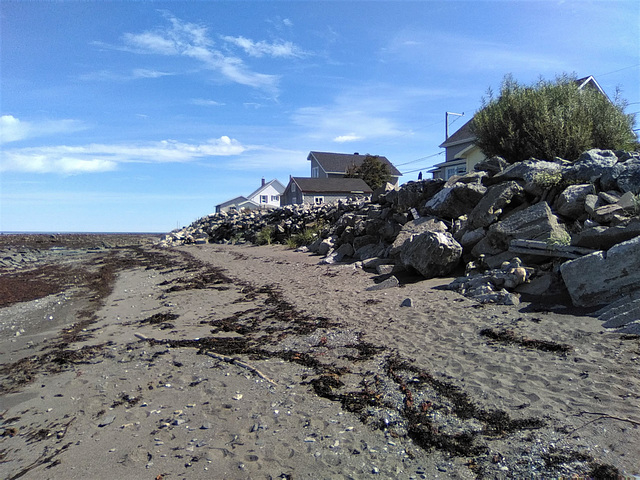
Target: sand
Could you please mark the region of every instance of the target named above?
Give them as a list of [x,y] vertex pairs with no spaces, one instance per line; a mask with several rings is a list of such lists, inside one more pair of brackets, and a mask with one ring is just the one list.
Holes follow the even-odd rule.
[[[602,479],[640,473],[640,337],[607,332],[598,320],[564,305],[522,304],[516,307],[481,305],[442,288],[453,279],[402,278],[401,287],[367,292],[380,278],[353,265],[318,265],[319,257],[274,246],[201,245],[168,249],[141,246],[93,251],[76,260],[87,275],[53,294],[0,308],[2,379],[0,447],[0,478],[98,479],[419,478],[553,478],[580,474]],[[412,299],[413,307],[400,307],[407,297]]]

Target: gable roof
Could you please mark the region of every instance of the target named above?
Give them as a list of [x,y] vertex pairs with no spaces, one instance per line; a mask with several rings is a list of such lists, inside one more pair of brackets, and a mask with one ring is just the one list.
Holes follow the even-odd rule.
[[252,198],[259,194],[270,186],[272,186],[280,195],[284,192],[285,188],[277,179],[274,179],[262,185],[256,190],[250,194],[249,194],[247,198]]
[[364,180],[357,178],[318,178],[296,177],[292,177],[291,181],[296,183],[299,188],[303,193],[344,194],[353,194],[358,193],[371,194],[372,190]]
[[258,206],[258,204],[250,200],[243,196],[240,196],[224,202],[220,204],[216,205],[216,208],[225,208],[229,206],[233,206],[240,207],[246,205]]
[[326,173],[331,174],[344,174],[351,165],[360,166],[367,157],[370,156],[378,158],[383,163],[388,165],[390,176],[398,177],[403,174],[384,156],[366,154],[362,155],[356,153],[352,154],[321,152],[310,151],[307,160],[314,158]]
[[439,146],[440,148],[444,148],[455,145],[470,142],[476,139],[471,130],[471,126],[473,121],[473,118],[468,121],[459,129],[454,133]]
[[[467,122],[458,130],[447,138],[439,147],[444,148],[466,143],[473,142],[476,138],[472,131],[472,126],[473,118],[472,118]],[[578,79],[576,79],[574,83],[576,84],[579,90],[589,87],[595,89],[607,98],[609,98],[592,75]]]

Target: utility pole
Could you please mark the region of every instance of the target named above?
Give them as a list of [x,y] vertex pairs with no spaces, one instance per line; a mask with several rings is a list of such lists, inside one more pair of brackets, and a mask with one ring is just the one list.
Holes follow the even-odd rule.
[[464,116],[464,112],[462,113],[447,112],[449,111],[445,112],[445,142],[449,137],[449,121],[448,119],[450,115],[459,116],[459,117]]

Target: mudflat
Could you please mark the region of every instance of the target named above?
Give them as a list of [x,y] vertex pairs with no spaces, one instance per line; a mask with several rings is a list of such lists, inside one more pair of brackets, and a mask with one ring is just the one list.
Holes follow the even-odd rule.
[[[481,305],[443,288],[453,279],[402,278],[401,287],[368,291],[380,278],[351,264],[318,265],[319,257],[295,252],[279,246],[216,245],[158,248],[147,238],[114,239],[108,235],[87,240],[39,238],[0,240],[0,248],[15,255],[0,276],[0,380],[1,384],[0,477],[11,479],[94,479],[421,478],[546,478],[579,475],[611,479],[640,473],[640,337],[608,332],[597,319],[564,305],[521,304],[516,307]],[[410,297],[412,307],[401,306]]]

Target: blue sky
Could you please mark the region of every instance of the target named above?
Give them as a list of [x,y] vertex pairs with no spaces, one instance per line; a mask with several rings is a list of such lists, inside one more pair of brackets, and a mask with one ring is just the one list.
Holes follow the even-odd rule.
[[0,113],[0,231],[103,231],[166,232],[213,212],[215,204],[256,190],[262,177],[287,183],[289,176],[309,176],[308,151],[357,152],[385,155],[404,172],[403,183],[444,159],[438,146],[444,139],[444,111],[465,112],[465,117],[451,120],[453,132],[474,114],[489,86],[497,91],[504,75],[510,73],[523,84],[565,73],[594,77],[611,97],[619,85],[632,113],[640,110],[640,1],[472,1],[370,1],[167,1],[3,1],[0,5],[1,58]]

